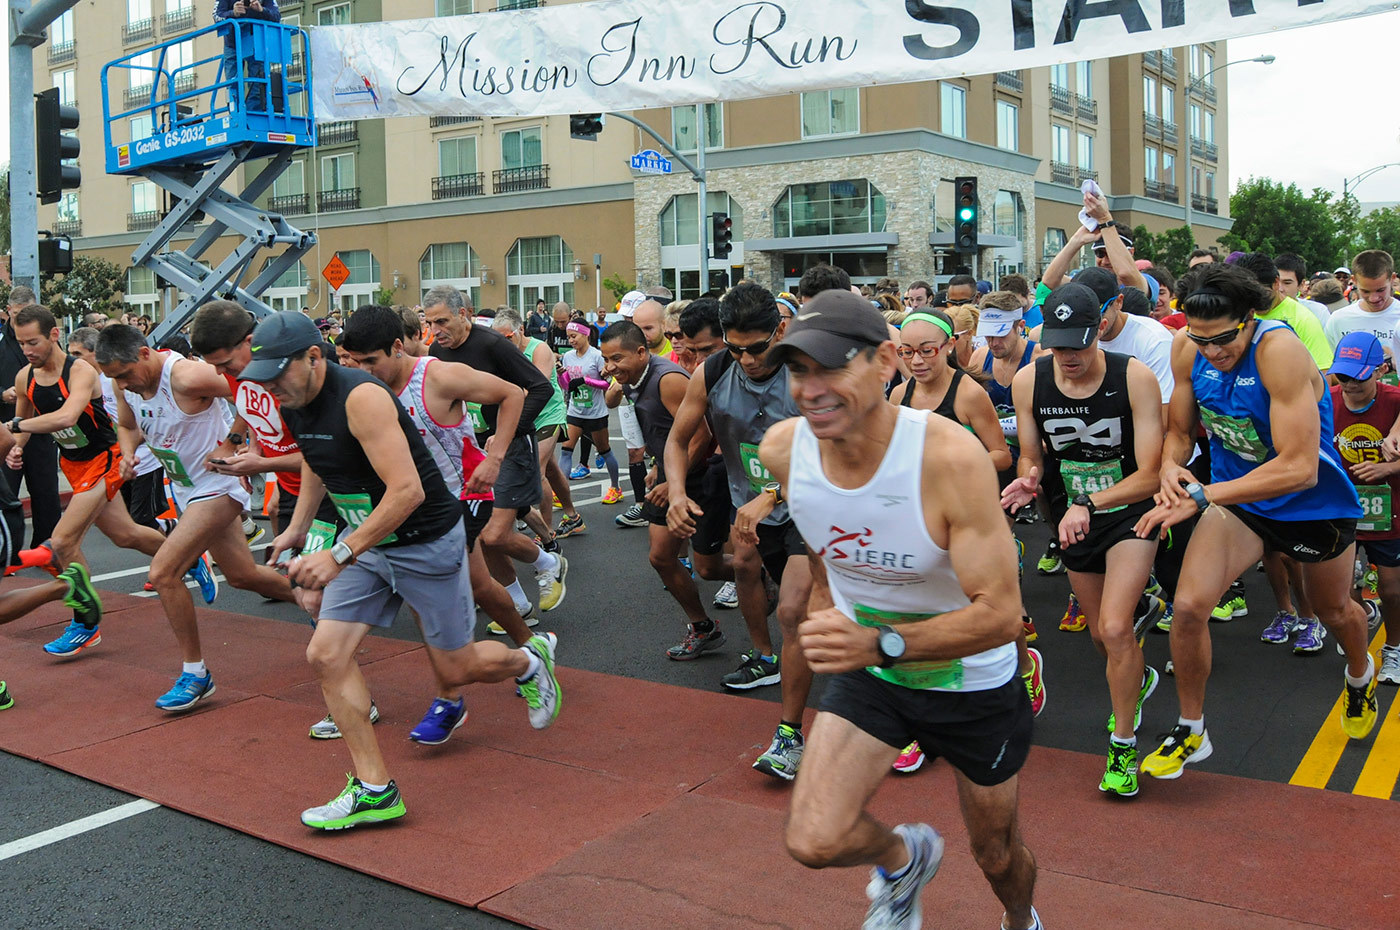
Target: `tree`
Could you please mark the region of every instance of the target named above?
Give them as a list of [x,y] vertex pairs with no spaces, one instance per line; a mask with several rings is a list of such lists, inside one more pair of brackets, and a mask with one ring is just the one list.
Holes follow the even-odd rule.
[[1146,258],[1156,264],[1157,244],[1157,238],[1145,225],[1139,224],[1133,228],[1131,234],[1134,244],[1134,255],[1138,258]]
[[1156,242],[1157,250],[1152,257],[1154,263],[1175,272],[1187,269],[1190,254],[1196,247],[1195,238],[1191,229],[1183,225],[1158,235]]
[[622,298],[629,292],[636,289],[636,285],[627,283],[619,274],[613,273],[603,279],[602,285],[614,294],[615,301],[620,302]]
[[[1400,255],[1400,207],[1392,206],[1374,211],[1361,217],[1358,222],[1355,246],[1357,251],[1372,249],[1381,249],[1388,252],[1393,256]],[[1350,263],[1349,257],[1343,263]]]
[[1331,205],[1332,214],[1337,224],[1338,231],[1343,243],[1342,263],[1347,263],[1350,255],[1368,246],[1360,245],[1361,211],[1359,202],[1355,196],[1349,192]]
[[117,264],[104,259],[83,255],[74,256],[72,270],[66,275],[43,279],[41,290],[41,300],[57,317],[78,316],[94,311],[110,314],[120,309],[125,285],[125,274]]
[[7,164],[0,171],[0,254],[9,255],[11,247],[11,227],[9,181],[10,170]]
[[1230,212],[1234,220],[1233,230],[1218,239],[1224,248],[1232,250],[1260,251],[1272,256],[1285,252],[1297,253],[1309,264],[1318,267],[1334,265],[1345,257],[1347,243],[1339,230],[1329,191],[1319,188],[1306,195],[1294,184],[1284,186],[1267,178],[1251,178],[1235,188],[1230,199]]

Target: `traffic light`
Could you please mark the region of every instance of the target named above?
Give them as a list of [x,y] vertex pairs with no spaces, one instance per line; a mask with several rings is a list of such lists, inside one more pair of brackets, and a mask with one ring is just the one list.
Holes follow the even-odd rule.
[[979,221],[978,182],[977,177],[957,177],[954,182],[956,195],[955,202],[954,237],[955,250],[959,252],[974,252],[978,249]]
[[71,237],[65,236],[51,236],[39,240],[37,253],[41,275],[68,274],[72,269],[73,254]]
[[713,257],[717,259],[726,259],[732,251],[733,228],[733,221],[727,213],[713,213],[711,217],[711,240],[713,244]]
[[80,153],[80,142],[76,135],[67,135],[64,130],[76,130],[79,125],[79,113],[76,107],[61,105],[58,88],[51,88],[36,95],[35,131],[37,190],[41,204],[58,203],[64,190],[79,187],[81,179],[80,170],[76,165],[64,164],[66,160],[76,159]]
[[603,129],[603,115],[598,113],[574,115],[570,117],[570,134],[572,138],[590,141],[596,141],[597,136]]

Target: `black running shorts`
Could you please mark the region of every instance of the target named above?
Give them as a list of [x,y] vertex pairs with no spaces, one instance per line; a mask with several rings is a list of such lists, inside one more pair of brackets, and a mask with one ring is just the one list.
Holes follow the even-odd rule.
[[461,500],[468,552],[473,551],[476,541],[489,522],[494,510],[494,501],[481,499],[467,500]]
[[765,569],[775,582],[781,583],[785,567],[790,557],[806,557],[807,548],[793,521],[789,520],[779,524],[760,523],[756,529],[759,541],[757,548]]
[[[1093,574],[1104,574],[1106,570],[1106,555],[1113,546],[1123,541],[1138,538],[1133,530],[1140,517],[1152,508],[1151,500],[1128,506],[1122,510],[1109,513],[1096,513],[1091,516],[1089,531],[1085,538],[1060,552],[1066,568],[1071,571]],[[1058,533],[1059,519],[1052,528],[1052,533]]]
[[[703,515],[695,518],[696,532],[689,540],[692,550],[698,555],[713,555],[720,552],[728,538],[731,521],[731,505],[727,485],[715,490],[714,483],[706,480],[706,469],[701,468],[691,472],[686,479],[686,493],[703,511]],[[642,514],[651,524],[665,526],[668,507],[657,507],[648,500],[643,500]]]
[[1242,521],[1248,529],[1260,538],[1266,551],[1279,552],[1300,562],[1317,563],[1328,561],[1345,553],[1356,539],[1356,519],[1284,521],[1263,516],[1232,504],[1225,508]]

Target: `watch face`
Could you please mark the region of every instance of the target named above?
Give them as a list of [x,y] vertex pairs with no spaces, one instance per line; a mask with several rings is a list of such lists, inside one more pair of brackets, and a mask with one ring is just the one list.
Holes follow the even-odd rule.
[[906,646],[903,636],[893,631],[882,632],[880,638],[880,649],[887,657],[898,658],[904,654]]

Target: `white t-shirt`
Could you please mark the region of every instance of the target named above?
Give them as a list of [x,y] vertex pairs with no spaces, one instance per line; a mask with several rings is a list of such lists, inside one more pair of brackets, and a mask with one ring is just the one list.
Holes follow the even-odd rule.
[[[143,441],[137,445],[135,452],[134,473],[138,476],[143,476],[160,469],[163,465],[149,451]],[[99,372],[99,377],[103,398],[104,408],[112,421],[113,431],[117,429],[118,411],[115,395],[115,384],[107,375]]]
[[1122,313],[1125,324],[1117,337],[1111,340],[1101,338],[1099,344],[1103,350],[1135,357],[1149,367],[1157,378],[1161,389],[1161,400],[1163,404],[1169,403],[1174,387],[1174,378],[1171,366],[1172,331],[1152,318]]
[[1391,349],[1393,357],[1400,357],[1396,354],[1397,334],[1400,330],[1400,302],[1392,298],[1385,310],[1377,312],[1366,309],[1361,302],[1353,303],[1334,312],[1330,317],[1326,327],[1327,337],[1334,347],[1343,336],[1349,333],[1359,331],[1369,332],[1376,336],[1383,348]]

